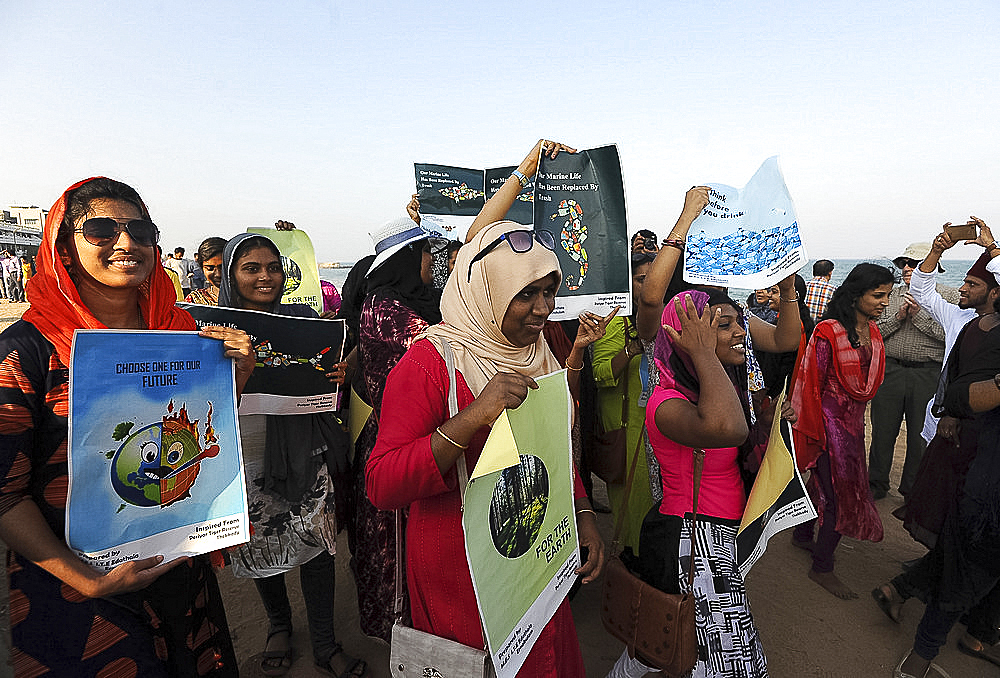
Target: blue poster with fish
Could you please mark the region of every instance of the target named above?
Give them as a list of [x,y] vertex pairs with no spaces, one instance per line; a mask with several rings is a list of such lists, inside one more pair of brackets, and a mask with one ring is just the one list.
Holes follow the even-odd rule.
[[768,288],[809,263],[801,238],[795,210],[776,157],[771,157],[764,162],[743,189],[709,182],[709,202],[691,226],[687,236],[684,260],[683,278],[690,283],[752,289]]
[[190,332],[107,330],[77,330],[70,359],[68,464],[69,484],[66,512],[66,542],[75,553],[100,571],[109,571],[121,563],[161,554],[166,559],[195,555],[246,542],[249,538],[246,493],[238,425],[233,361],[225,357],[222,342]]

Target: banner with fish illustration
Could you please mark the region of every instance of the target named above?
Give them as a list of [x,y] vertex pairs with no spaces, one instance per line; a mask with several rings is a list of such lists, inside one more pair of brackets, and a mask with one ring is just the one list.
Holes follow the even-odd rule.
[[794,207],[775,156],[766,160],[743,189],[719,184],[706,184],[710,189],[709,203],[691,225],[686,242],[683,277],[691,283],[752,289],[767,288],[800,269],[809,262],[801,240]]
[[281,303],[290,304],[300,303],[309,305],[319,313],[323,312],[322,292],[316,260],[312,243],[307,233],[301,229],[279,230],[274,228],[248,227],[247,232],[266,236],[274,242],[280,253],[285,276],[285,283]]
[[344,320],[281,316],[263,312],[187,304],[177,304],[193,315],[198,326],[216,325],[241,329],[248,334],[256,354],[256,366],[244,389],[239,407],[239,414],[305,414],[337,410],[338,386],[325,376],[341,358],[344,340]]
[[606,315],[618,305],[622,307],[620,315],[631,314],[631,279],[624,190],[617,146],[611,145],[574,153],[561,153],[554,159],[542,155],[537,175],[533,222],[536,230],[547,230],[553,234],[563,277],[550,320],[574,319],[585,310]]
[[[533,208],[535,188],[535,183],[533,178],[520,192],[507,214],[506,219],[525,225],[531,225],[533,221]],[[485,184],[486,200],[490,199],[503,185],[517,167],[517,165],[485,170]]]
[[421,225],[427,230],[444,238],[464,241],[468,229],[485,204],[484,177],[483,170],[454,167],[441,165],[414,163],[417,194],[420,205]]
[[160,554],[167,560],[186,555],[196,555],[245,542],[249,539],[246,493],[237,416],[233,360],[226,358],[222,342],[189,332],[106,330],[77,330],[70,359],[68,460],[69,476],[65,537],[71,550],[98,570],[109,571],[119,564]]
[[462,520],[467,556],[479,610],[497,678],[515,677],[543,629],[567,595],[576,577],[573,571],[581,565],[573,497],[574,479],[571,444],[572,407],[564,369],[537,379],[538,389],[532,390],[517,409],[505,410],[491,431],[466,490]]

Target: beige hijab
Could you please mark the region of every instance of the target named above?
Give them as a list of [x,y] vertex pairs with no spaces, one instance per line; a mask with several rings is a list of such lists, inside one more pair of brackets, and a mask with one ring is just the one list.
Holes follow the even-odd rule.
[[478,396],[492,377],[499,372],[517,372],[534,378],[562,369],[541,334],[533,345],[524,348],[512,345],[501,332],[502,320],[511,301],[527,285],[554,272],[561,283],[562,274],[555,253],[536,242],[527,253],[515,253],[507,242],[503,242],[472,266],[471,282],[469,278],[470,261],[482,250],[506,232],[531,228],[511,221],[500,221],[487,226],[459,250],[455,267],[445,286],[441,300],[442,323],[430,327],[422,336],[431,340],[440,352],[443,340],[449,342],[455,354],[456,368],[461,372],[474,396]]

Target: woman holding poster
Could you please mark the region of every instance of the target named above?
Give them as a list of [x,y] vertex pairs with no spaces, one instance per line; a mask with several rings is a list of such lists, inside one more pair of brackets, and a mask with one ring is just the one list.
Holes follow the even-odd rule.
[[[695,448],[706,451],[700,485],[693,587],[698,658],[691,675],[695,678],[767,678],[766,658],[746,599],[745,586],[736,561],[736,536],[747,500],[740,464],[749,453],[750,405],[747,390],[745,335],[746,321],[737,303],[721,292],[689,291],[675,296],[664,308],[655,349],[655,364],[660,378],[645,407],[648,437],[660,468],[662,501],[647,512],[640,534],[639,565],[644,581],[668,593],[689,592],[687,568],[692,567],[691,542],[693,498]],[[654,670],[624,651],[608,678],[636,678]]]
[[[553,308],[561,274],[551,240],[543,239],[524,226],[504,221],[483,228],[461,249],[441,300],[442,323],[433,327],[407,351],[389,376],[382,402],[383,411],[395,414],[381,418],[377,444],[367,464],[367,491],[374,505],[384,510],[409,507],[406,562],[413,627],[477,648],[486,646],[465,553],[456,463],[462,454],[468,469],[474,469],[491,425],[506,408],[516,408],[535,385],[533,379],[561,368],[542,337],[542,328]],[[568,601],[564,600],[535,643],[517,675],[534,678],[586,675]],[[591,506],[576,474],[575,499],[581,546],[589,547],[589,559],[578,571],[586,584],[598,576],[603,565],[603,547]],[[447,341],[455,353],[456,383],[451,385],[440,347]],[[447,389],[457,389],[459,414],[447,418]],[[576,347],[570,361],[581,359]],[[597,338],[589,334],[577,344]]]
[[[292,613],[285,582],[285,571],[298,568],[307,615],[314,662],[320,671],[335,676],[365,676],[367,669],[366,662],[348,655],[336,640],[334,624],[336,525],[334,488],[325,457],[338,447],[333,427],[339,425],[328,412],[296,415],[240,415],[240,424],[252,534],[250,542],[235,549],[231,562],[237,576],[252,577],[268,615],[269,627],[259,666],[264,675],[277,676],[287,673],[292,663]],[[270,238],[245,232],[231,239],[225,247],[219,306],[297,317],[319,317],[309,304],[280,304],[285,278],[280,252]]]
[[[137,192],[125,184],[98,176],[72,185],[49,211],[37,260],[37,273],[26,286],[30,309],[0,337],[0,537],[12,549],[9,570],[13,667],[16,675],[39,675],[47,670],[59,675],[236,676],[238,669],[216,579],[207,556],[163,562],[161,556],[126,562],[102,575],[74,555],[63,542],[67,491],[68,365],[74,330],[88,328],[196,330],[192,317],[175,306],[175,290],[159,261],[158,232]],[[200,334],[225,341],[226,355],[236,360],[237,390],[241,391],[254,367],[248,335],[237,330],[207,327]]]
[[862,263],[855,266],[830,300],[825,319],[817,325],[806,349],[792,396],[792,404],[800,416],[793,428],[796,458],[800,469],[813,468],[807,487],[819,515],[819,519],[797,525],[792,543],[813,553],[809,577],[840,599],[852,599],[858,596],[834,574],[834,552],[842,535],[861,540],[880,541],[883,536],[883,527],[870,490],[866,461],[864,415],[867,404],[874,396],[884,377],[885,357],[883,341],[875,322],[887,306],[895,278],[892,271],[876,264]]

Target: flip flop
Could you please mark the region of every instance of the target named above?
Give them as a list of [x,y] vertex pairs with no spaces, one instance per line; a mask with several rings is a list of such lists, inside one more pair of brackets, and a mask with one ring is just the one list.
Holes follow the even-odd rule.
[[367,662],[362,659],[355,659],[347,665],[343,672],[338,674],[331,668],[329,663],[332,658],[340,654],[344,654],[346,659],[350,657],[344,651],[341,644],[337,643],[334,650],[326,664],[315,664],[316,670],[326,675],[336,678],[362,678],[367,675]]
[[[898,624],[901,620],[901,611],[906,599],[902,597],[890,582],[873,589],[871,593],[872,597],[880,608],[889,619]],[[889,595],[887,595],[884,589],[889,589]]]
[[284,650],[265,650],[258,656],[259,666],[262,673],[266,676],[282,676],[288,673],[292,663],[291,631],[282,630],[269,633],[265,645],[265,649],[273,636],[283,633],[287,635],[288,647]]

